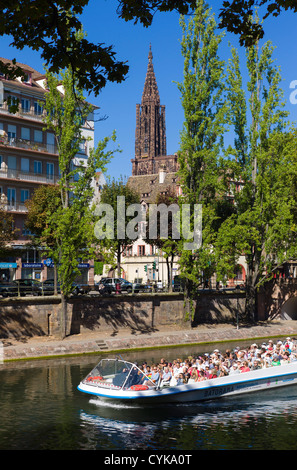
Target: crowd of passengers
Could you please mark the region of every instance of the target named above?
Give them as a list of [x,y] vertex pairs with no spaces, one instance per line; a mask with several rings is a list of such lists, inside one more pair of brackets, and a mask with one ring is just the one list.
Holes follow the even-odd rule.
[[148,365],[145,361],[139,368],[148,376],[144,382],[149,381],[163,385],[176,385],[212,379],[229,375],[242,373],[255,370],[289,363],[297,360],[297,342],[288,337],[285,341],[277,341],[269,340],[268,343],[264,343],[259,346],[254,343],[250,347],[242,349],[237,347],[233,350],[228,349],[222,354],[217,348],[210,354],[207,353],[194,357],[189,356],[186,360],[176,359],[171,363],[162,358],[159,364]]

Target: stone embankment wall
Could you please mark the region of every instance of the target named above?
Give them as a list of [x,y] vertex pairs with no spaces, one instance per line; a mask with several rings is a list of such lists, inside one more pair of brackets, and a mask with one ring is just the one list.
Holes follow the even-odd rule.
[[[189,328],[198,324],[208,322],[212,323],[235,322],[240,318],[240,312],[244,310],[245,298],[244,293],[232,292],[202,293],[194,304],[195,310],[194,318],[190,320],[186,310],[183,295],[175,293],[171,294],[160,294],[148,295],[142,294],[133,296],[123,295],[108,297],[102,297],[98,295],[91,297],[85,296],[71,297],[68,303],[67,320],[67,334],[74,334],[96,332],[107,333],[111,335],[124,328],[137,331],[147,332],[156,330],[161,326]],[[51,335],[55,336],[59,334],[59,313],[61,306],[60,297],[29,297],[0,300],[0,339],[12,337],[25,337]]]

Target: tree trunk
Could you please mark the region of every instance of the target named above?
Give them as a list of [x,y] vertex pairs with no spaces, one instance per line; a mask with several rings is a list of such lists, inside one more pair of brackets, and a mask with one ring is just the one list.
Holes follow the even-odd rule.
[[60,339],[62,339],[63,340],[66,336],[67,315],[67,299],[63,293],[61,293],[61,299],[60,318]]
[[249,322],[253,322],[256,320],[257,316],[257,292],[255,288],[252,284],[247,281],[246,286],[246,305],[245,310],[246,320]]
[[259,263],[254,260],[254,262],[249,264],[248,265],[246,279],[246,305],[245,310],[246,320],[249,322],[253,322],[257,321],[258,316],[257,305],[257,283],[259,268]]
[[171,255],[170,263],[170,267],[169,270],[170,268],[169,279],[169,292],[172,292],[172,288],[173,272],[173,268],[174,254]]
[[57,266],[55,262],[54,265],[54,295],[57,295],[58,291],[57,293]]
[[170,289],[170,270],[169,259],[170,258],[166,257],[166,260],[167,274],[168,290]]
[[120,279],[121,275],[121,247],[119,246],[117,250],[117,275]]

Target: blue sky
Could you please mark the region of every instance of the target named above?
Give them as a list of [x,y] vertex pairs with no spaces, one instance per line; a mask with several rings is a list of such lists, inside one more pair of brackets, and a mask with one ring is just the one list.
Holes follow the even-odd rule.
[[[130,69],[126,80],[121,84],[107,84],[98,97],[90,96],[88,100],[100,107],[97,119],[106,115],[107,120],[95,122],[95,142],[116,130],[117,142],[123,152],[117,153],[109,165],[107,173],[110,177],[130,176],[132,167],[130,158],[134,158],[135,120],[136,103],[140,103],[147,68],[149,45],[152,46],[154,68],[159,90],[161,104],[166,105],[167,153],[171,154],[179,150],[180,134],[183,124],[183,112],[176,82],[183,80],[183,60],[180,49],[181,33],[178,13],[157,13],[150,28],[119,19],[116,13],[117,0],[90,0],[81,19],[90,41],[114,46],[118,59],[128,62]],[[287,101],[287,109],[290,113],[290,119],[297,122],[297,104],[290,103],[290,83],[297,79],[296,45],[297,41],[297,15],[286,11],[278,17],[267,20],[265,24],[265,40],[271,40],[276,48],[274,56],[277,65],[281,67],[284,94]],[[20,62],[28,64],[42,73],[43,63],[38,52],[26,48],[22,51],[18,51],[9,46],[10,38],[0,38],[2,58],[15,58]],[[230,57],[228,41],[237,47],[243,59],[242,66],[245,72],[244,52],[239,46],[237,37],[231,33],[225,36],[220,56],[226,60]],[[223,0],[209,0],[209,4],[217,15]]]

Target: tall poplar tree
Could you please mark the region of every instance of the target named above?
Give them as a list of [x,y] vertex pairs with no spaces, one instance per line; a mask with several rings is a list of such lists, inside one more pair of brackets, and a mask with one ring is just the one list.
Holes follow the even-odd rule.
[[237,52],[233,49],[229,69],[229,99],[235,134],[235,139],[232,153],[235,158],[230,163],[230,174],[235,182],[240,183],[240,190],[233,190],[235,212],[220,226],[216,243],[217,269],[221,275],[231,275],[239,256],[243,254],[246,260],[247,269],[246,278],[246,320],[252,321],[257,319],[257,289],[269,276],[276,267],[280,265],[294,253],[295,245],[296,226],[292,209],[295,204],[292,189],[292,178],[289,174],[296,174],[295,162],[296,142],[295,132],[287,128],[287,113],[284,108],[280,70],[274,65],[272,44],[268,42],[260,49],[258,43],[246,50],[248,74],[247,98],[242,88],[242,81]]
[[180,168],[179,173],[183,195],[180,202],[191,205],[191,230],[193,230],[194,222],[193,217],[195,204],[201,204],[203,225],[202,230],[202,246],[197,250],[180,250],[181,254],[180,262],[181,268],[181,274],[185,279],[187,299],[191,299],[197,290],[197,286],[204,280],[209,279],[214,269],[212,248],[215,239],[217,226],[225,210],[223,206],[225,202],[221,195],[226,191],[223,163],[220,158],[223,143],[222,138],[228,118],[227,107],[225,97],[225,80],[224,61],[219,58],[219,49],[224,33],[217,33],[217,26],[214,16],[203,0],[198,0],[194,15],[188,22],[183,16],[180,21],[183,33],[181,47],[184,60],[184,80],[178,86],[184,111],[184,125],[181,134],[179,157]]
[[[62,303],[60,323],[62,339],[66,336],[67,297],[71,294],[73,282],[79,273],[78,265],[80,257],[89,258],[92,253],[92,245],[95,241],[94,234],[94,219],[92,207],[92,200],[94,192],[92,181],[98,168],[104,171],[114,151],[107,151],[106,148],[110,139],[106,138],[99,142],[96,148],[91,148],[87,161],[74,165],[74,159],[78,153],[80,145],[85,139],[81,131],[82,123],[86,121],[93,108],[84,100],[81,90],[76,86],[71,71],[67,69],[59,76],[47,73],[47,87],[45,107],[46,111],[45,121],[47,129],[51,129],[55,136],[59,157],[59,167],[60,175],[59,184],[61,204],[49,217],[47,231],[54,239],[54,244],[50,251],[50,255],[58,268],[58,274],[61,290]],[[60,88],[62,84],[63,90],[62,94]]]

